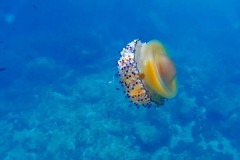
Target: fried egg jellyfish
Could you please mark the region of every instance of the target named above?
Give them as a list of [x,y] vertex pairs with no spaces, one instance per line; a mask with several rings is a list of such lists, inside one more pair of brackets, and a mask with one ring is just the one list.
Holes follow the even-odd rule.
[[120,82],[126,92],[127,96],[132,102],[138,106],[142,105],[146,107],[150,107],[154,104],[158,104],[156,105],[159,106],[163,105],[166,100],[175,96],[177,92],[176,71],[174,64],[166,52],[162,44],[158,40],[153,40],[147,43],[143,43],[138,39],[129,43],[120,53],[120,58],[118,61],[118,67]]

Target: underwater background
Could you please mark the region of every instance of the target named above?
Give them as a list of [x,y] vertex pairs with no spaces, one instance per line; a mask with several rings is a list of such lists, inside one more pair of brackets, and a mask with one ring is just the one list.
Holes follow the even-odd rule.
[[[56,0],[47,1],[27,0],[0,0],[0,159],[5,160],[171,160],[240,160],[240,154],[240,18],[240,2],[236,0],[198,0],[194,1],[188,0],[177,1],[171,0],[134,1],[120,0],[111,1],[77,0],[60,1]],[[128,107],[130,103],[118,82],[117,71],[117,61],[120,57],[119,53],[125,45],[138,37],[145,43],[156,38],[163,43],[174,62],[177,70],[178,88],[178,95],[173,99],[169,100],[160,108],[144,108]]]

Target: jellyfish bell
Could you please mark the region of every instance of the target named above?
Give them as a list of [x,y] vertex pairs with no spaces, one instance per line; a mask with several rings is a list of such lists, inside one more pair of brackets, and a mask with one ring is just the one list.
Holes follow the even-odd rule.
[[140,58],[141,56],[141,63],[139,63],[138,67],[142,69],[140,70],[145,74],[146,78],[147,79],[142,82],[150,89],[148,90],[154,90],[160,95],[166,98],[171,98],[175,96],[177,90],[176,83],[176,70],[174,64],[170,58],[167,54],[164,48],[159,41],[151,41],[147,43],[146,44],[140,52],[136,53],[137,55],[138,53]]
[[143,43],[139,40],[135,40],[129,43],[120,53],[120,58],[118,62],[118,67],[120,78],[120,82],[125,90],[127,95],[133,103],[139,105],[150,106],[154,103],[158,105],[163,105],[166,99],[172,98],[176,95],[177,91],[176,74],[176,70],[173,62],[168,55],[165,50],[162,44],[158,41],[154,40],[147,43]]

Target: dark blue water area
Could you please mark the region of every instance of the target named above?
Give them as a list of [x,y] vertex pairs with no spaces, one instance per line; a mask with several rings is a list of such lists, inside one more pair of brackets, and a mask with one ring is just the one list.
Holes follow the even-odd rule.
[[[240,4],[237,0],[209,1],[189,1],[157,0],[147,1],[81,1],[73,0],[65,1],[53,0],[49,1],[1,0],[0,5],[0,151],[0,159],[7,160],[20,160],[24,159],[43,160],[88,159],[101,160],[106,159],[143,160],[147,159],[154,160],[188,159],[207,160],[221,159],[236,160],[240,159],[239,151],[240,147],[239,133],[240,129],[240,62]],[[130,102],[119,82],[119,77],[115,75],[117,71],[117,61],[120,56],[119,52],[130,42],[137,38],[144,42],[154,39],[161,41],[175,64],[177,72],[178,92],[175,98],[166,101],[163,107],[149,109],[142,107],[138,108]]]

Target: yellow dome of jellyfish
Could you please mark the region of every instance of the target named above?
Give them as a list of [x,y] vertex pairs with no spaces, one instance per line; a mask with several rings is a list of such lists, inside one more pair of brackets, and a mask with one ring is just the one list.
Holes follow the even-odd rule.
[[127,94],[131,101],[138,106],[142,105],[146,107],[150,107],[154,102],[158,106],[163,105],[166,99],[172,98],[176,95],[177,91],[176,74],[176,70],[173,62],[168,55],[165,50],[162,44],[158,40],[153,40],[147,43],[143,43],[138,39],[129,43],[120,53],[120,58],[118,61],[118,69],[120,78],[120,82]]

